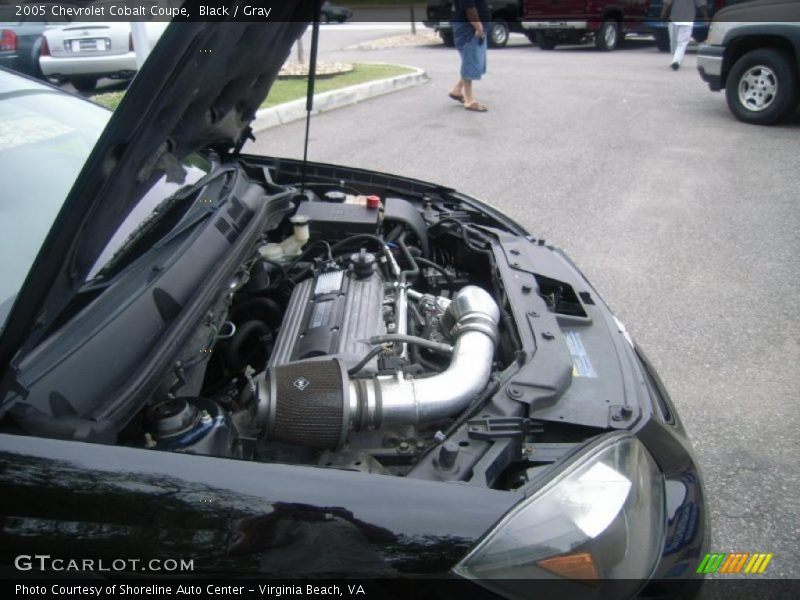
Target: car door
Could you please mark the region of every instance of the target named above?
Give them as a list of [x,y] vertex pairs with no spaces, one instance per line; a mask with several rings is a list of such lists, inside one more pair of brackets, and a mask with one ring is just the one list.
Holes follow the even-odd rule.
[[582,16],[585,20],[586,3],[585,0],[526,0],[524,6],[525,16],[525,20],[557,21],[566,21],[580,19]]

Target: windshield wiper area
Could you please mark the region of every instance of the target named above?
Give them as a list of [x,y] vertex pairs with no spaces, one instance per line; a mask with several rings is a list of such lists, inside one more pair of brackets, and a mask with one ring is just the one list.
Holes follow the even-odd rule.
[[232,172],[207,176],[192,185],[185,186],[159,203],[136,227],[96,275],[81,288],[79,292],[87,292],[107,287],[112,277],[132,261],[150,250],[161,246],[192,228],[216,211],[225,194],[220,192],[228,188]]

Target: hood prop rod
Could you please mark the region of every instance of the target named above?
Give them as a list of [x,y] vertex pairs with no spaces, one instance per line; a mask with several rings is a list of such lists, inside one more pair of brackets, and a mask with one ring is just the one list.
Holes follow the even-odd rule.
[[313,106],[319,35],[319,28],[321,13],[321,0],[314,0],[311,47],[310,52],[308,81],[306,103],[306,120],[303,159],[301,170],[301,184],[300,195],[305,196],[305,186],[309,140],[310,122]]

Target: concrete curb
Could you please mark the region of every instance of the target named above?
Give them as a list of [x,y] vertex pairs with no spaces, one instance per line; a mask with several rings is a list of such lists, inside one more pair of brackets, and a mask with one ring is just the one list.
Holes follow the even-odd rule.
[[[422,69],[407,66],[414,72],[393,77],[350,86],[315,95],[313,115],[363,101],[374,97],[425,83],[429,80],[426,72]],[[254,133],[294,121],[302,119],[306,116],[305,98],[292,101],[257,111],[255,120],[250,124]]]

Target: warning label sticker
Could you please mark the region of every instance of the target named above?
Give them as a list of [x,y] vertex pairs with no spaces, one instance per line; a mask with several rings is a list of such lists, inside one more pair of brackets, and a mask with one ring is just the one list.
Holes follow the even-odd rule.
[[579,377],[596,378],[597,375],[592,365],[579,333],[575,331],[570,331],[565,334],[566,341],[572,358],[573,366],[573,377]]

